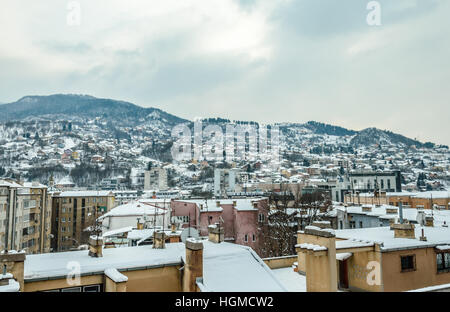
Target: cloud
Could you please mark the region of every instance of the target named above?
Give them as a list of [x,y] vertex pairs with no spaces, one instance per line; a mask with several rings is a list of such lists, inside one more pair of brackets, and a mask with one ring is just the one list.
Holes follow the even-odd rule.
[[70,27],[66,23],[68,1],[54,0],[36,1],[4,0],[0,14],[3,26],[0,30],[0,86],[1,102],[10,102],[28,94],[79,93],[131,101],[141,105],[158,107],[185,118],[214,116],[268,122],[317,120],[356,129],[372,126],[397,131],[408,136],[450,145],[448,90],[445,83],[449,81],[450,20],[450,4],[445,0],[400,0],[396,1],[380,0],[382,11],[382,27],[369,27],[366,22],[367,0],[336,1],[332,0],[171,0],[161,1],[81,0],[81,26]]

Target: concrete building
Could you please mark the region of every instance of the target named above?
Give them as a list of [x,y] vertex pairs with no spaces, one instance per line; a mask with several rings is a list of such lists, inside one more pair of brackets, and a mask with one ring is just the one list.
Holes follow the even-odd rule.
[[66,251],[87,243],[89,235],[89,228],[94,226],[96,218],[109,211],[114,207],[115,203],[114,194],[110,191],[69,191],[65,192],[57,192],[52,194],[52,233],[53,237],[51,243],[52,251]]
[[331,193],[333,201],[344,202],[345,194],[350,193],[354,194],[361,193],[374,193],[375,190],[382,192],[401,192],[401,175],[400,171],[379,172],[365,171],[359,172],[351,172],[341,181],[337,182],[335,187],[332,187]]
[[214,169],[214,196],[217,198],[223,197],[227,197],[227,192],[236,192],[236,177],[239,171],[238,169]]
[[355,193],[357,194],[349,193],[345,194],[344,199],[344,203],[361,204],[371,204],[399,206],[399,202],[401,202],[404,208],[431,209],[446,210],[450,209],[450,192],[446,191],[430,191],[428,192],[380,192],[379,194],[369,193]]
[[167,176],[167,172],[166,169],[162,168],[151,168],[150,170],[146,170],[144,174],[144,189],[145,191],[152,190],[167,190],[168,186]]
[[318,227],[311,226],[298,233],[298,242],[296,246],[298,254],[298,271],[306,275],[306,285],[307,291],[335,291],[339,288],[344,290],[357,291],[386,292],[415,290],[434,286],[445,285],[450,289],[450,261],[450,231],[448,226],[418,226],[408,223],[396,223],[388,227],[378,227],[361,229],[341,230],[322,229]]
[[[170,228],[170,211],[162,205],[157,206],[145,201],[135,201],[114,208],[98,218],[102,225],[102,229],[103,233],[131,226],[135,227],[137,223],[141,223],[144,229],[158,227],[162,227],[165,229]],[[168,206],[170,202],[168,201]]]
[[208,227],[213,224],[220,223],[224,229],[224,236],[226,241],[250,247],[258,252],[260,246],[261,234],[261,227],[267,222],[269,210],[267,198],[250,198],[246,199],[216,200],[172,200],[171,207],[172,222],[180,223],[180,227],[192,227],[198,230],[201,236],[208,236]]
[[[225,292],[286,292],[285,287],[281,284],[261,258],[249,247],[223,242],[215,227],[211,227],[209,240],[187,239],[185,243],[176,243],[164,244],[164,232],[157,232],[154,238],[156,243],[152,246],[140,246],[124,248],[111,248],[103,249],[103,242],[101,238],[91,237],[89,241],[89,252],[85,250],[27,256],[15,253],[0,254],[0,262],[8,264],[7,274],[1,277],[0,282],[17,291],[28,292],[42,291],[61,292]],[[81,274],[73,279],[68,278],[75,269]]]
[[51,210],[51,202],[48,197],[47,191],[47,187],[41,184],[34,182],[33,183],[8,181],[0,181],[0,250],[5,249],[25,250],[28,254],[50,252]]

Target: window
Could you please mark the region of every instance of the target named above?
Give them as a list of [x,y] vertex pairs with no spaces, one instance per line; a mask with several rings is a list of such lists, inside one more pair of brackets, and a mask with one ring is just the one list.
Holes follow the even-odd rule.
[[339,229],[343,229],[343,222],[341,219],[339,222]]
[[436,254],[437,266],[437,272],[439,273],[446,272],[450,272],[450,253],[438,253]]
[[381,189],[384,189],[384,181],[385,180],[381,179]]
[[256,237],[254,233],[252,236],[252,241],[255,242],[256,242]]
[[258,216],[258,222],[264,222],[265,220],[265,215],[260,213]]
[[249,235],[245,234],[244,239],[245,242],[248,242],[248,236]]
[[363,228],[363,222],[361,221],[359,221],[359,227],[362,228]]
[[391,182],[389,178],[387,181],[387,188],[390,189],[391,189]]
[[354,221],[349,221],[350,228],[352,229],[356,228],[356,222]]
[[407,256],[401,256],[401,272],[405,272],[414,271],[416,270],[415,255],[409,255]]

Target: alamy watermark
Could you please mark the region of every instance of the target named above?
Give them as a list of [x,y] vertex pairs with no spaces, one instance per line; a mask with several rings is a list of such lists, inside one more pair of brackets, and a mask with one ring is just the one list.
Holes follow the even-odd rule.
[[81,266],[79,262],[75,261],[71,261],[67,263],[66,267],[69,271],[69,272],[66,277],[67,284],[71,286],[79,286],[81,283],[80,279],[81,271]]
[[381,26],[381,4],[377,1],[370,1],[367,5],[367,10],[369,10],[370,11],[367,16],[366,20],[368,25],[371,26]]
[[186,124],[182,124],[175,126],[172,130],[172,138],[175,140],[171,150],[172,158],[177,161],[190,161],[195,160],[200,161],[204,160],[208,161],[225,162],[254,161],[259,160],[268,163],[272,169],[278,169],[280,162],[280,151],[281,135],[278,126],[263,126],[256,124],[228,124],[224,127],[210,124],[204,127],[202,121],[196,121],[191,128]]
[[71,1],[67,3],[67,10],[69,11],[66,17],[66,21],[68,26],[80,26],[81,22],[81,6],[79,2],[77,1]]

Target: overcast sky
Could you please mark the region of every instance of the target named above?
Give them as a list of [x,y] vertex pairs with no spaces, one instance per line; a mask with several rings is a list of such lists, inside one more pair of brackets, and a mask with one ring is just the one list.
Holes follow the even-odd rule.
[[368,127],[386,129],[422,140],[450,145],[450,0],[381,0],[381,26],[369,26],[366,20],[368,0],[79,0],[82,21],[79,26],[68,26],[67,16],[75,11],[67,8],[68,0],[2,0],[0,4],[0,102],[12,102],[26,95],[45,95],[57,93],[76,93],[129,101],[142,106],[153,106],[184,118],[214,117],[265,122],[303,122],[315,120],[358,130]]

